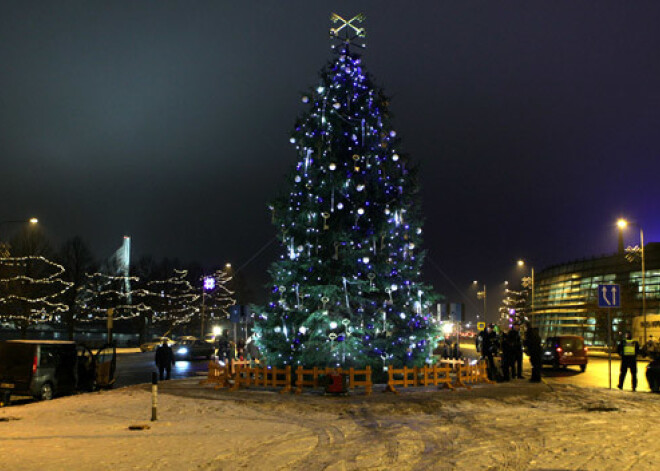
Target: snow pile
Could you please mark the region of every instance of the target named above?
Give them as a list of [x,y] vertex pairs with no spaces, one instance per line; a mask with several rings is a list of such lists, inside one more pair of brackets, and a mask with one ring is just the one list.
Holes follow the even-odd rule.
[[[660,427],[656,426],[660,407],[659,396],[564,386],[531,385],[522,381],[511,384],[479,387],[473,390],[405,392],[398,396],[376,392],[370,398],[357,394],[342,399],[309,394],[298,396],[259,391],[226,392],[199,385],[193,379],[162,383],[159,398],[159,420],[151,423],[151,396],[146,385],[0,409],[0,453],[3,469],[20,470],[42,469],[97,470],[151,469],[254,470],[296,469],[306,471],[364,469],[382,470],[459,469],[577,469],[584,470],[655,469],[660,461]],[[131,432],[131,425],[146,425],[150,428]]]

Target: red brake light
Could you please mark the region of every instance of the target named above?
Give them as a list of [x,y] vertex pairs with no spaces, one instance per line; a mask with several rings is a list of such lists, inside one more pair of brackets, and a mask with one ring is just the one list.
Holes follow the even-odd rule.
[[558,347],[557,346],[556,351],[561,354],[563,350],[561,347]]
[[34,374],[35,374],[37,370],[38,361],[38,357],[36,354],[33,359],[32,372]]

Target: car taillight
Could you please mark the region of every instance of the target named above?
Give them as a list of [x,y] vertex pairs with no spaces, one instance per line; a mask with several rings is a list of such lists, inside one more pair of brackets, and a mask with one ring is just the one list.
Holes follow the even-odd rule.
[[556,349],[557,353],[561,354],[563,351],[564,350],[560,347],[557,347]]
[[37,370],[38,361],[38,357],[36,354],[33,359],[32,372],[34,374],[35,374]]
[[584,350],[585,353],[588,352],[588,346],[587,348],[585,345]]

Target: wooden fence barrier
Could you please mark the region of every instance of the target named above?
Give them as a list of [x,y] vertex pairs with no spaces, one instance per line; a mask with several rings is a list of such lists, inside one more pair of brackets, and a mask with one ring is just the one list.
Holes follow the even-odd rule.
[[229,374],[228,368],[214,361],[209,361],[208,366],[208,372],[207,379],[200,381],[200,384],[215,384],[215,389],[219,389],[228,386]]
[[301,394],[304,386],[308,386],[314,388],[319,388],[319,376],[323,374],[325,370],[319,369],[317,366],[312,369],[305,369],[300,365],[296,370],[296,387],[295,394]]
[[252,385],[266,387],[284,387],[279,393],[286,393],[291,391],[291,385],[292,379],[290,366],[283,368],[277,368],[265,366],[257,366],[253,367],[241,365],[236,365],[236,373],[234,376],[234,383],[230,390],[235,392],[242,386],[248,387]]
[[295,394],[301,394],[304,386],[315,388],[321,387],[320,376],[332,373],[343,374],[348,376],[348,390],[360,387],[365,387],[365,395],[371,395],[373,388],[371,367],[369,366],[362,370],[358,370],[351,368],[344,370],[341,368],[321,368],[315,367],[311,369],[305,369],[300,365],[296,370],[296,385]]
[[[369,396],[372,391],[372,374],[370,366],[366,366],[365,370],[355,370],[352,366],[349,370],[349,389],[354,389],[357,387],[365,387],[365,395]],[[358,379],[355,376],[364,378],[362,379]]]
[[[405,367],[396,370],[391,364],[388,368],[388,381],[386,391],[398,393],[395,386],[402,386],[405,388],[414,386],[443,385],[453,389],[451,374],[451,366],[446,366],[440,367],[436,365],[420,367],[415,367],[411,368]],[[403,377],[396,380],[395,375]]]

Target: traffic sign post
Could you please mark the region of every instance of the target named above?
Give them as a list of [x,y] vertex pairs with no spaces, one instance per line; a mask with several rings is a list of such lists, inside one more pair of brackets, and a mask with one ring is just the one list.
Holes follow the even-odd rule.
[[610,309],[615,308],[621,308],[620,284],[602,284],[598,286],[598,304],[599,308],[607,309],[608,327],[608,367],[609,389],[611,389],[611,368],[612,326],[611,313]]

